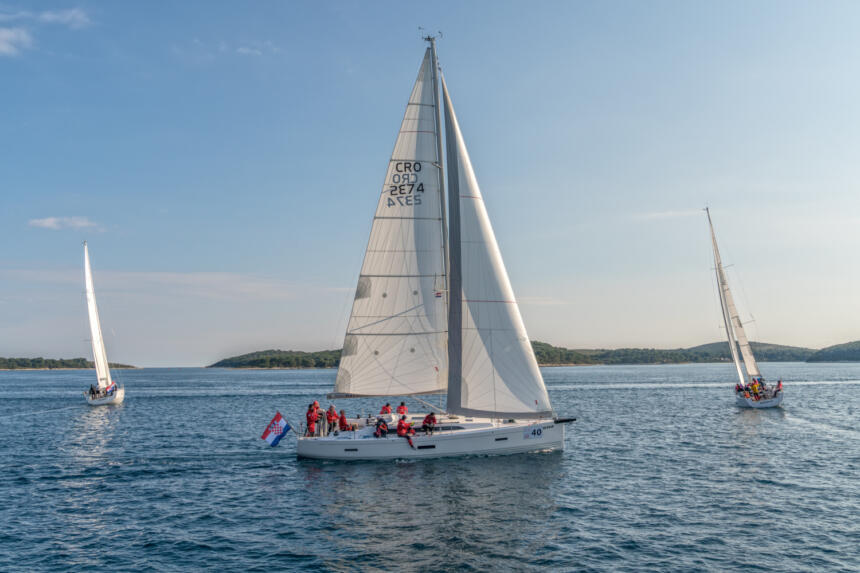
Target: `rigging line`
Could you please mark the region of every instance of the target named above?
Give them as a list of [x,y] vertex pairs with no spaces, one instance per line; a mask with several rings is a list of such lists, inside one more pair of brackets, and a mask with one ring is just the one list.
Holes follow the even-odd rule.
[[409,397],[427,406],[431,409],[431,413],[438,409],[442,411],[439,413],[448,414],[447,410],[442,408],[442,406],[436,406],[415,396],[411,396]]

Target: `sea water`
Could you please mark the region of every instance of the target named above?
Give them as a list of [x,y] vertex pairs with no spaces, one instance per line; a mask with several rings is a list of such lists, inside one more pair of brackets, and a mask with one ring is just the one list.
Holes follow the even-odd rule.
[[[784,378],[786,397],[782,408],[756,411],[735,407],[731,365],[607,366],[543,369],[556,414],[578,418],[567,427],[565,452],[415,461],[336,462],[296,460],[293,434],[271,449],[259,436],[277,409],[297,424],[311,401],[323,398],[334,382],[333,370],[142,369],[115,373],[127,390],[121,406],[89,407],[80,393],[94,380],[92,371],[0,372],[0,571],[219,569],[223,570],[434,571],[475,570],[747,571],[860,570],[860,364],[764,363],[766,379]],[[381,400],[338,400],[349,416],[378,410]],[[411,411],[427,408],[407,399]]]

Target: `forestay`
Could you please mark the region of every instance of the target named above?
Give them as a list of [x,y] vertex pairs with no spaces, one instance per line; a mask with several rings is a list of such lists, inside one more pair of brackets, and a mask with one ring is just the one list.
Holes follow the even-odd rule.
[[549,398],[521,317],[447,89],[444,78],[442,84],[445,114],[449,203],[450,295],[449,329],[450,333],[449,356],[450,369],[447,411],[457,414],[529,418],[548,417],[552,415]]
[[111,379],[100,323],[96,302],[87,244],[84,241],[85,269],[85,282],[86,294],[94,362],[98,380],[98,388],[103,389],[110,385]]
[[722,264],[712,223],[708,209],[706,208],[711,234],[716,273],[722,310],[730,348],[741,382],[745,382],[742,374],[735,345],[739,348],[747,373],[748,377],[759,377],[760,373],[745,332],[730,290],[724,268]]
[[445,288],[442,229],[442,206],[437,148],[436,103],[433,86],[431,52],[428,48],[411,94],[388,168],[376,211],[348,325],[334,391],[329,397],[405,395],[445,391],[447,382]]

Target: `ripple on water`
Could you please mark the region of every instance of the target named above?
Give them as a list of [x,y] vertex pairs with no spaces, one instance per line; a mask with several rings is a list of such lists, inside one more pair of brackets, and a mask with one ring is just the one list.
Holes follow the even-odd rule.
[[[292,437],[273,450],[258,438],[275,409],[298,421],[312,396],[320,397],[331,387],[334,371],[141,370],[122,374],[128,391],[126,403],[117,408],[89,408],[79,403],[79,388],[88,386],[88,373],[0,372],[0,519],[0,570],[169,570],[173,569],[378,571],[424,569],[446,571],[527,570],[581,570],[588,571],[859,570],[857,517],[860,513],[860,449],[855,415],[860,405],[860,365],[764,364],[766,371],[789,381],[784,409],[756,412],[733,407],[725,365],[565,368],[543,370],[556,411],[580,419],[569,427],[566,453],[442,460],[345,463],[295,460]],[[349,413],[376,411],[376,401],[342,401]],[[35,407],[23,389],[37,383],[47,397]]]

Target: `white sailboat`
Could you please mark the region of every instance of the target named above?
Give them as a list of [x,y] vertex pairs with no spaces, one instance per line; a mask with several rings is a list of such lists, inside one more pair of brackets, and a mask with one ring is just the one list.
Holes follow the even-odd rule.
[[87,305],[93,353],[93,359],[97,376],[97,385],[91,385],[89,390],[83,393],[89,405],[120,404],[124,398],[124,388],[112,380],[102,334],[96,300],[87,244],[85,240],[84,245],[84,264]]
[[[332,398],[381,397],[447,393],[447,405],[433,434],[418,432],[410,442],[392,433],[379,439],[373,435],[378,417],[348,420],[357,429],[327,433],[324,423],[313,435],[298,438],[298,457],[333,459],[380,459],[514,453],[564,449],[564,424],[572,419],[556,419],[509,281],[443,77],[447,161],[443,165],[438,66],[434,38],[428,37],[428,46],[406,108],[379,199],[347,329]],[[408,415],[408,421],[420,427],[423,413]],[[445,170],[447,170],[448,206],[445,210]],[[397,422],[394,416],[384,416],[389,424]]]
[[[721,259],[709,211],[706,207],[712,242],[716,276],[722,314],[731,354],[736,370],[739,382],[735,387],[736,404],[741,407],[762,408],[776,407],[782,403],[784,395],[781,380],[776,387],[768,387],[759,370],[732,296]],[[746,371],[745,376],[741,361]]]

